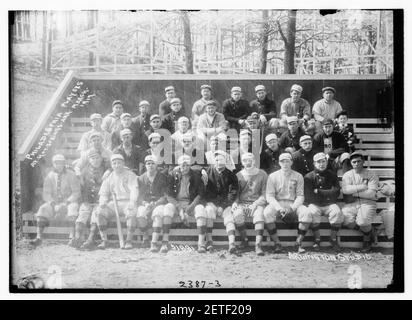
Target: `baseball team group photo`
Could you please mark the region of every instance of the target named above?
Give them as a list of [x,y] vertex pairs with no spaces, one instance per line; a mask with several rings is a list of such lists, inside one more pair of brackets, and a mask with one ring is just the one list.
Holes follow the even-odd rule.
[[[403,212],[395,212],[395,150],[393,56],[389,59],[388,48],[393,48],[394,11],[344,10],[330,13],[325,10],[176,11],[123,11],[16,11],[11,16],[12,23],[13,92],[12,97],[13,141],[12,264],[11,287],[16,290],[39,289],[218,289],[303,289],[386,289],[395,281],[394,249]],[[359,37],[357,58],[352,60],[355,35]],[[41,21],[46,28],[40,38]],[[293,40],[294,48],[291,53],[287,48]]]

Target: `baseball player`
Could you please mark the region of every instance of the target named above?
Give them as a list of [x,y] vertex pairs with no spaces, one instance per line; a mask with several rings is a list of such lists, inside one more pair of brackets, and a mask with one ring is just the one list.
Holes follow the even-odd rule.
[[[153,230],[156,234],[156,238],[160,234],[162,225],[159,221],[163,214],[165,204],[167,203],[167,199],[166,194],[168,190],[168,181],[167,176],[160,172],[157,166],[157,158],[152,155],[147,155],[144,160],[146,169],[145,173],[138,177],[138,187],[139,193],[137,202],[138,207],[137,212],[137,226],[143,233],[143,246],[146,247],[149,243],[149,238],[147,233],[150,220],[153,221]],[[159,240],[155,239],[152,244],[152,251],[158,251],[156,243]],[[128,247],[131,247],[131,241]],[[128,242],[126,240],[126,247]]]
[[106,131],[101,128],[102,122],[102,117],[99,113],[95,113],[90,116],[90,121],[92,128],[91,130],[84,133],[81,138],[77,150],[82,153],[86,151],[91,147],[90,142],[90,135],[96,132],[100,133],[101,136],[103,141],[102,142],[102,146],[107,149],[111,151],[111,135]]
[[178,146],[177,148],[182,148],[182,137],[186,134],[193,134],[193,132],[191,128],[190,127],[190,119],[185,116],[181,117],[177,120],[177,129],[171,136],[173,143],[176,149],[176,145]]
[[[146,150],[145,155],[145,156],[150,155],[154,155],[157,160],[157,169],[162,172],[162,173],[167,175],[169,171],[169,164],[166,164],[164,160],[163,161],[159,160],[164,157],[165,150],[158,146],[162,143],[162,137],[159,133],[155,132],[149,135],[148,139],[150,148]],[[142,173],[145,172],[146,168],[144,166],[142,169]]]
[[150,108],[151,108],[150,104],[147,100],[143,100],[139,103],[138,107],[139,109],[139,113],[136,117],[132,118],[132,122],[133,122],[132,126],[138,134],[138,135],[145,132],[150,129]]
[[238,191],[238,181],[236,176],[233,172],[226,168],[226,158],[221,152],[215,152],[215,157],[214,164],[207,169],[207,180],[205,197],[206,201],[206,213],[208,217],[207,230],[207,244],[206,249],[209,250],[213,248],[212,243],[212,237],[213,221],[216,216],[223,216],[226,229],[229,241],[229,253],[233,254],[236,253],[235,238],[235,226],[232,215],[232,204],[236,199]]
[[284,99],[281,105],[280,117],[285,120],[287,117],[296,116],[304,121],[308,121],[311,118],[310,105],[307,100],[301,98],[301,93],[302,95],[303,89],[301,85],[293,84],[290,90],[290,98]]
[[279,252],[283,249],[278,239],[275,221],[280,217],[284,222],[289,223],[299,221],[299,223],[310,223],[310,214],[308,209],[303,205],[304,199],[304,183],[303,176],[297,172],[291,169],[292,163],[292,157],[290,153],[282,153],[279,158],[279,162],[281,169],[268,175],[266,190],[266,200],[268,204],[264,210],[265,225],[271,238],[274,242],[274,246],[275,252]]
[[292,169],[298,172],[304,176],[308,173],[314,170],[313,158],[315,154],[313,147],[312,139],[309,135],[305,135],[300,137],[299,144],[301,148],[292,154],[293,163],[292,165]]
[[271,174],[271,173],[280,169],[279,162],[278,164],[279,155],[280,155],[278,143],[278,139],[276,134],[268,134],[265,138],[265,140],[267,147],[261,154],[260,157],[260,168],[266,171],[267,174]]
[[162,121],[162,128],[165,129],[169,130],[170,134],[172,134],[176,131],[178,119],[186,116],[185,113],[184,109],[182,108],[182,104],[180,99],[178,98],[174,98],[170,101],[171,105],[171,112],[165,115]]
[[[189,215],[195,217],[199,233],[198,240],[198,252],[202,253],[206,251],[205,240],[207,217],[204,206],[202,204],[202,199],[204,195],[204,184],[199,171],[191,169],[191,157],[187,155],[181,155],[178,160],[178,166],[171,172],[170,177],[169,188],[167,196],[167,204],[165,205],[163,213],[159,212],[159,215],[152,217],[154,227],[152,245],[153,243],[152,251],[158,250],[155,245],[160,233],[160,228],[163,228],[163,240],[160,252],[168,252],[168,237],[170,226],[172,219],[175,215],[179,215],[184,222]],[[155,222],[158,230],[155,229]]]
[[[81,184],[81,195],[82,201],[79,210],[79,214],[75,226],[75,235],[69,243],[70,246],[77,248],[81,247],[81,241],[88,222],[97,209],[99,197],[98,195],[106,169],[102,156],[96,151],[88,153],[88,165],[82,170],[80,178]],[[97,232],[97,227],[96,223],[92,223],[88,240],[83,245],[82,249],[91,249],[94,245],[94,237]]]
[[377,206],[376,201],[379,182],[379,179],[374,172],[363,167],[364,162],[363,153],[356,151],[350,155],[350,162],[353,168],[352,170],[346,172],[342,178],[342,190],[344,197],[345,204],[342,209],[344,217],[344,226],[351,228],[360,229],[364,236],[363,243],[363,247],[362,252],[369,252],[371,248],[372,221],[376,213]]
[[322,129],[322,124],[324,119],[335,119],[337,114],[342,111],[342,107],[339,102],[334,99],[336,91],[333,87],[323,87],[322,92],[323,98],[314,103],[312,111],[313,116],[316,121],[316,126],[319,133]]
[[[64,156],[60,154],[55,154],[52,159],[53,168],[44,179],[43,188],[43,199],[45,203],[41,205],[36,215],[37,227],[37,237],[29,243],[34,246],[38,246],[42,244],[43,231],[49,224],[52,219],[60,220],[65,219],[69,220],[73,225],[74,230],[74,223],[78,216],[78,210],[79,208],[78,201],[80,197],[80,184],[79,180],[72,171],[66,169],[66,160]],[[73,235],[73,231],[71,231],[71,238]]]
[[299,121],[296,116],[287,117],[287,122],[288,130],[284,132],[281,136],[279,140],[279,145],[281,152],[288,152],[292,154],[300,148],[299,142],[301,136],[305,135],[304,131],[299,125]]
[[222,105],[225,118],[228,122],[230,128],[235,128],[238,132],[244,126],[247,116],[251,114],[252,110],[249,106],[249,102],[241,98],[242,94],[242,91],[240,87],[233,87],[231,90],[231,98],[224,101]]
[[[327,169],[328,161],[325,153],[317,153],[313,158],[315,169],[304,176],[304,187],[305,203],[309,210],[312,217],[311,227],[315,238],[314,249],[318,250],[320,247],[320,233],[319,228],[322,215],[328,217],[331,228],[330,242],[334,250],[338,251],[339,247],[337,235],[343,221],[343,216],[339,207],[336,203],[340,193],[340,187],[337,175],[332,171]],[[299,235],[297,241],[300,253],[305,250],[302,247],[302,241],[309,226],[309,224],[299,224]]]
[[206,109],[206,107],[209,103],[213,102],[216,107],[217,110],[220,110],[221,108],[220,104],[213,98],[212,93],[212,87],[209,85],[205,84],[200,86],[201,94],[201,99],[197,100],[194,104],[192,108],[192,120],[194,124],[197,123],[198,119],[201,115],[205,113]]
[[210,101],[205,104],[205,112],[200,115],[197,119],[197,130],[196,128],[198,134],[202,139],[207,144],[210,138],[210,137],[214,135],[225,134],[227,127],[227,122],[223,114],[216,111],[218,104],[214,101]]
[[112,110],[113,112],[104,117],[102,125],[102,129],[106,131],[111,135],[115,131],[121,128],[121,124],[120,117],[123,112],[123,102],[120,100],[114,100],[112,104]]
[[[264,225],[265,220],[263,214],[264,209],[266,205],[266,201],[265,197],[266,191],[267,175],[263,170],[256,168],[253,153],[246,153],[242,155],[242,164],[244,168],[236,174],[238,181],[239,189],[238,196],[232,207],[232,219],[229,223],[234,223],[236,227],[239,231],[244,245],[247,245],[245,222],[245,217],[253,217],[253,224],[255,225],[256,235],[255,251],[258,256],[264,255],[261,245],[263,239]],[[231,217],[227,217],[228,222]]]
[[[241,156],[245,153],[253,152],[252,145],[252,133],[250,130],[246,129],[242,129],[240,132],[239,137],[239,144],[237,148],[232,150],[230,150],[230,154],[235,164],[235,173],[239,172],[242,168]],[[256,152],[255,157],[255,163],[259,163],[260,159],[259,158],[259,154],[260,153]]]
[[173,86],[169,86],[165,88],[165,93],[166,99],[160,103],[159,108],[159,115],[162,117],[171,112],[171,100],[176,97],[175,89]]
[[124,113],[120,116],[121,122],[121,126],[117,130],[113,132],[112,137],[112,149],[114,149],[119,146],[122,142],[120,132],[125,129],[129,129],[131,131],[132,135],[132,143],[136,145],[137,143],[138,138],[136,130],[132,125],[133,123],[131,115],[128,113]]
[[335,131],[337,131],[343,135],[348,145],[348,149],[350,153],[355,151],[355,143],[357,139],[355,134],[354,133],[354,129],[352,124],[348,123],[348,114],[346,110],[341,110],[336,116],[336,122],[337,122],[334,128]]
[[117,203],[119,210],[119,215],[125,216],[127,227],[127,239],[130,240],[132,238],[134,229],[136,226],[136,205],[138,193],[137,184],[137,176],[130,170],[125,167],[125,161],[122,155],[118,154],[113,154],[111,158],[112,171],[103,182],[99,194],[99,205],[96,211],[96,220],[102,240],[98,247],[100,249],[105,249],[107,246],[107,223],[115,217],[115,211],[113,193],[115,193],[117,198]]
[[[385,233],[389,241],[391,241],[394,239],[394,235],[395,205],[391,204],[387,209],[381,211],[383,223],[385,229]],[[379,183],[378,198],[383,197],[395,197],[395,180],[387,180]]]
[[252,112],[256,112],[259,116],[260,122],[264,125],[268,124],[268,125],[273,127],[277,126],[277,119],[276,103],[272,100],[268,98],[266,89],[264,85],[259,85],[255,87],[255,91],[257,99],[251,101],[250,106],[252,108]]
[[226,167],[231,171],[236,170],[235,165],[233,160],[231,156],[225,151],[224,152],[226,145],[226,135],[222,134],[217,135],[213,136],[210,139],[210,150],[208,150],[205,154],[206,160],[208,165],[214,165],[215,163],[215,153],[218,152],[222,154],[226,159]]

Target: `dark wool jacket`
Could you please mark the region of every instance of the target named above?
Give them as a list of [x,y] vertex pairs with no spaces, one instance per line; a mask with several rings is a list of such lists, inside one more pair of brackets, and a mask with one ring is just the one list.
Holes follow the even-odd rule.
[[168,179],[166,175],[158,171],[152,183],[150,181],[147,176],[147,172],[138,177],[137,181],[138,183],[138,187],[139,193],[137,202],[139,206],[143,201],[151,202],[155,202],[157,206],[158,205],[165,204],[167,203],[166,194],[168,190]]
[[301,136],[305,135],[305,133],[301,127],[299,127],[295,136],[293,137],[290,132],[290,130],[285,131],[281,136],[279,140],[279,146],[282,153],[286,148],[290,147],[294,147],[296,151],[300,149],[299,141]]
[[265,116],[268,121],[273,118],[276,118],[277,116],[276,103],[272,100],[271,100],[266,96],[264,100],[258,100],[258,99],[251,101],[250,106],[252,108],[252,112],[256,112],[260,115],[261,115]]
[[208,181],[206,187],[206,200],[212,202],[216,205],[221,207],[224,209],[227,207],[232,205],[236,198],[239,189],[238,180],[235,173],[226,168],[225,168],[221,174],[218,173],[217,169],[213,167],[209,167],[207,171]]
[[[316,169],[304,176],[304,189],[305,203],[306,205],[313,204],[320,206],[325,206],[336,203],[340,193],[340,188],[339,181],[337,175],[328,169],[322,172],[321,172]],[[318,188],[318,192],[316,195],[313,191]]]
[[231,98],[225,100],[222,105],[223,111],[225,118],[229,123],[229,127],[235,129],[239,131],[240,130],[240,126],[238,122],[241,119],[246,119],[252,112],[252,108],[249,107],[249,101],[242,99],[236,102]]
[[125,161],[125,166],[132,170],[136,175],[140,175],[140,164],[144,162],[145,150],[139,146],[135,145],[132,146],[132,151],[129,157],[124,149],[123,144],[120,145],[120,146],[116,147],[113,151],[114,154],[121,154],[123,157]]
[[292,165],[292,169],[298,172],[304,176],[308,173],[314,170],[313,157],[316,154],[313,148],[308,152],[304,151],[302,148],[292,154],[293,163]]
[[[189,176],[190,174],[189,183],[189,197],[190,203],[194,206],[201,203],[204,197],[205,189],[204,184],[202,180],[200,171],[196,170],[190,169]],[[169,179],[168,186],[169,186],[168,195],[175,199],[176,199],[180,189],[180,185],[182,176],[180,169],[173,169],[169,175]]]
[[164,116],[164,117],[162,120],[162,124],[161,128],[169,130],[170,134],[172,134],[174,133],[176,128],[176,124],[179,118],[183,116],[186,116],[184,109],[182,108],[176,113],[173,111]]
[[265,171],[268,175],[271,173],[276,171],[280,169],[279,161],[279,156],[280,154],[279,149],[276,151],[272,151],[271,149],[267,148],[261,153],[260,158],[260,169],[265,170]]
[[[332,138],[332,151],[328,153],[332,159],[334,159],[341,155],[342,153],[347,152],[349,151],[347,143],[344,137],[341,133],[335,131],[334,130],[328,138]],[[324,152],[324,138],[328,137],[324,134],[326,133],[323,132],[316,134],[313,139],[313,148],[316,152]]]
[[[158,170],[162,172],[163,174],[167,176],[169,172],[171,166],[170,164],[166,164],[165,161],[162,161],[162,163],[158,163],[157,168],[158,166]],[[153,153],[151,149],[150,148],[145,151],[143,159],[147,156],[150,155],[155,155],[157,158],[157,155]],[[144,163],[141,170],[141,173],[144,173],[146,170]],[[164,157],[164,151],[163,149],[160,153],[160,157]]]
[[356,134],[355,136],[353,126],[352,124],[347,124],[349,125],[343,128],[340,128],[338,124],[334,127],[334,130],[342,134],[347,142],[349,151],[351,152],[355,151],[355,144],[357,140]]

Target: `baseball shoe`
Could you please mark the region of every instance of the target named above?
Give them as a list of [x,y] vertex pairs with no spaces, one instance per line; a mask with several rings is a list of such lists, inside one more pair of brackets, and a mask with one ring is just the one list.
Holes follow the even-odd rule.
[[363,246],[361,250],[362,253],[367,253],[371,251],[371,242],[369,241],[363,241]]
[[231,243],[230,245],[229,243],[229,253],[232,254],[236,254],[236,248],[235,244]]
[[121,249],[128,250],[129,250],[133,248],[132,242],[126,241],[125,246]]
[[214,250],[213,243],[210,241],[209,240],[206,244],[206,250],[210,252],[212,252]]
[[35,239],[30,241],[29,240],[29,244],[35,247],[40,246],[42,243],[42,239],[38,238]]
[[80,250],[92,250],[96,248],[96,245],[94,241],[92,240],[87,240],[87,241],[83,243],[80,247]]
[[264,253],[260,244],[258,245],[256,245],[255,248],[256,255],[260,256],[264,256]]
[[204,245],[200,245],[202,246],[199,246],[197,252],[200,253],[206,253],[206,247]]
[[306,251],[303,247],[301,243],[300,242],[296,242],[295,245],[296,249],[297,247],[297,252],[300,253],[305,253]]
[[81,245],[81,239],[77,238],[73,238],[68,242],[68,246],[79,249]]
[[247,248],[248,246],[248,241],[247,239],[243,239],[240,244],[239,246],[239,250],[240,249],[242,250]]
[[320,250],[320,242],[319,240],[315,240],[314,245],[313,243],[312,249],[317,252],[321,251]]
[[103,250],[107,248],[107,241],[103,240],[97,247],[98,249]]
[[141,245],[142,248],[150,248],[150,240],[148,239],[144,239]]
[[330,239],[331,246],[334,251],[339,252],[341,248],[340,247],[338,243],[337,239]]
[[275,253],[281,253],[283,250],[282,245],[279,243],[277,242],[275,243],[273,248]]
[[150,252],[158,252],[159,250],[159,248],[157,244],[158,243],[152,242],[151,241]]
[[160,252],[161,253],[167,253],[169,251],[168,244],[167,242],[164,242],[161,247]]

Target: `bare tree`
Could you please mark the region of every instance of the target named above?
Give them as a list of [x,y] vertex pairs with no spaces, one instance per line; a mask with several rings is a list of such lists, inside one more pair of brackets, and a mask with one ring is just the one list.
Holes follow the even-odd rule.
[[51,69],[52,59],[52,50],[53,32],[53,11],[50,11],[49,14],[50,14],[49,25],[48,46],[47,44],[47,65],[46,69],[47,73],[50,73]]
[[[95,15],[94,11],[91,11],[91,10],[87,12],[88,16],[88,24],[87,26],[89,30],[94,28],[95,26]],[[89,66],[94,66],[95,56],[93,51],[89,51],[89,57],[88,62]],[[89,71],[94,71],[93,68],[90,68]]]
[[180,14],[181,20],[183,24],[184,36],[184,41],[185,61],[186,73],[188,74],[192,74],[194,73],[193,62],[193,53],[191,36],[190,21],[187,11],[181,11]]
[[263,10],[262,13],[263,22],[261,36],[261,47],[260,68],[260,73],[262,74],[266,74],[267,66],[268,43],[269,33],[268,11],[269,10]]
[[47,11],[43,11],[43,22],[42,41],[42,66],[43,72],[45,72],[47,68],[46,67],[47,49]]
[[286,30],[286,35],[283,31],[279,21],[277,21],[280,34],[283,40],[285,45],[284,62],[284,74],[294,74],[295,72],[294,60],[295,54],[295,49],[296,27],[296,16],[297,10],[288,10],[288,18]]

